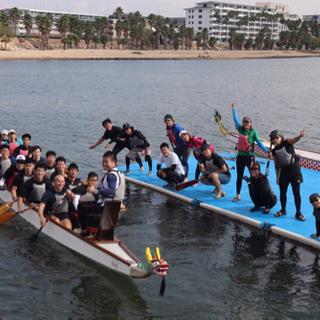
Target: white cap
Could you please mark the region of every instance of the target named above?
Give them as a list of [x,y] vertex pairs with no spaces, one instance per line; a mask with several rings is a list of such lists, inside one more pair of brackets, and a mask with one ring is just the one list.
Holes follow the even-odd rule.
[[187,131],[185,130],[182,130],[182,132],[181,130],[179,134],[180,138],[183,134],[187,134]]
[[26,159],[24,155],[18,155],[16,159],[16,161],[20,160],[25,161]]
[[16,133],[17,132],[13,129],[10,129],[8,132],[8,134],[12,133]]
[[4,129],[1,131],[1,134],[5,134],[8,135],[8,130]]

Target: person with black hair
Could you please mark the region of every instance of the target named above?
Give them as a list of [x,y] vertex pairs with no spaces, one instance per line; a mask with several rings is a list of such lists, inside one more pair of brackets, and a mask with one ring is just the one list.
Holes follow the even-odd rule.
[[68,167],[68,169],[66,181],[66,186],[70,189],[72,190],[78,186],[81,185],[81,179],[77,178],[77,175],[79,171],[78,165],[75,163],[71,163]]
[[318,238],[320,235],[320,196],[318,193],[314,193],[310,195],[309,200],[313,207],[313,214],[315,218],[316,229],[316,233],[311,235],[312,238]]
[[138,163],[140,167],[140,171],[145,171],[139,154],[140,151],[141,156],[145,156],[145,159],[148,163],[149,169],[148,176],[152,176],[152,164],[151,151],[151,147],[145,136],[138,130],[134,129],[128,122],[123,125],[123,130],[122,141],[126,143],[130,151],[126,155],[125,162],[126,160],[126,169],[125,174],[131,173],[130,168],[130,161],[132,160]]
[[11,157],[9,154],[9,145],[5,144],[3,144],[0,148],[1,155],[0,160],[0,178],[2,178],[7,170],[11,167],[10,166],[15,164],[15,158]]
[[66,159],[62,156],[60,156],[55,159],[55,164],[56,168],[54,173],[50,176],[50,180],[53,181],[55,176],[57,175],[61,175],[65,177],[66,178],[68,177],[66,171]]
[[26,157],[29,155],[30,149],[31,135],[27,133],[22,135],[22,142],[23,144],[15,148],[15,149],[13,152],[12,156],[16,158],[19,154],[22,155],[24,155]]
[[277,182],[280,188],[280,194],[281,210],[276,213],[275,216],[279,217],[287,214],[286,208],[287,198],[287,191],[289,184],[291,184],[295,202],[296,210],[295,218],[301,221],[305,221],[305,217],[301,214],[301,204],[300,185],[303,181],[303,179],[299,163],[299,159],[295,152],[293,145],[306,135],[303,129],[298,136],[288,139],[284,139],[284,135],[278,130],[275,130],[270,133],[270,139],[273,146],[272,153],[275,166]]
[[35,165],[39,163],[45,164],[46,162],[45,158],[42,155],[41,157],[42,150],[40,146],[36,145],[31,148],[29,153],[35,164]]
[[55,172],[56,169],[55,162],[56,153],[53,151],[50,150],[46,152],[46,162],[45,167],[46,171],[45,176],[46,178],[50,179],[51,175]]

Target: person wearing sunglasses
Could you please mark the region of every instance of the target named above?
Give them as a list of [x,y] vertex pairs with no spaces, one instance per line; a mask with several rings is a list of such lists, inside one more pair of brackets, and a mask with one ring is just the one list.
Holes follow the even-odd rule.
[[268,154],[268,151],[261,141],[257,131],[253,129],[252,124],[252,119],[246,115],[242,120],[242,124],[239,122],[235,108],[235,103],[232,103],[233,118],[234,120],[235,126],[239,133],[239,138],[237,146],[237,156],[236,160],[237,174],[236,188],[237,194],[235,198],[231,201],[235,202],[240,200],[240,193],[242,185],[242,181],[244,173],[246,167],[249,169],[250,164],[254,162],[254,143],[256,142],[261,149]]
[[270,185],[269,180],[267,176],[262,174],[260,170],[260,165],[257,163],[252,163],[249,168],[250,173],[250,177],[244,177],[244,180],[247,182],[251,199],[254,203],[254,207],[249,210],[252,212],[260,210],[260,207],[265,207],[264,214],[268,214],[273,206],[274,207],[277,202],[277,197],[274,193]]
[[284,135],[278,130],[275,130],[270,133],[270,139],[273,146],[272,153],[275,166],[277,182],[280,189],[280,194],[281,210],[275,214],[276,217],[280,217],[287,214],[286,208],[287,198],[287,191],[289,184],[291,184],[295,202],[296,210],[295,218],[301,221],[305,221],[305,217],[301,214],[301,204],[300,185],[303,181],[303,179],[299,163],[299,159],[295,152],[293,145],[306,135],[303,129],[298,136],[288,139],[284,139]]
[[314,193],[310,195],[309,199],[314,209],[313,214],[315,216],[316,230],[316,234],[311,234],[311,237],[314,238],[318,238],[320,235],[320,196],[318,193]]

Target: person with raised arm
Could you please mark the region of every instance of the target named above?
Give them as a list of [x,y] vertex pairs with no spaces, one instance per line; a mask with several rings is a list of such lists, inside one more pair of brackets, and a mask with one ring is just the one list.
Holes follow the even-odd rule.
[[299,163],[299,159],[295,152],[293,145],[306,135],[304,130],[302,130],[299,135],[293,138],[285,139],[283,134],[278,130],[273,130],[270,134],[270,139],[274,148],[272,149],[272,153],[275,166],[277,182],[280,189],[280,194],[281,210],[276,213],[275,216],[279,217],[287,214],[286,208],[287,198],[287,190],[290,183],[291,185],[295,201],[296,211],[295,218],[301,221],[305,221],[305,217],[301,214],[301,204],[300,185],[303,181],[303,179]]
[[234,123],[236,128],[239,133],[239,138],[237,148],[238,149],[237,154],[236,162],[237,174],[236,188],[237,196],[231,201],[235,202],[241,199],[240,195],[244,173],[246,166],[249,170],[250,165],[255,162],[254,159],[254,143],[256,142],[261,149],[268,154],[268,149],[264,146],[260,139],[257,131],[253,129],[252,124],[252,119],[248,116],[243,117],[241,125],[236,113],[235,104],[236,103],[232,103],[232,107]]

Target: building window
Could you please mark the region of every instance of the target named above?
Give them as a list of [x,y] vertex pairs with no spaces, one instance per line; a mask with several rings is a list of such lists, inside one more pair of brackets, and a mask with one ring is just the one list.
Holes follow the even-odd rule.
[[202,9],[199,9],[199,13],[202,12]]
[[202,24],[202,21],[199,21],[198,24]]
[[199,19],[202,18],[202,15],[199,15],[198,17]]
[[198,30],[202,30],[202,27],[198,27]]
[[192,17],[193,18],[194,18],[193,14]]

